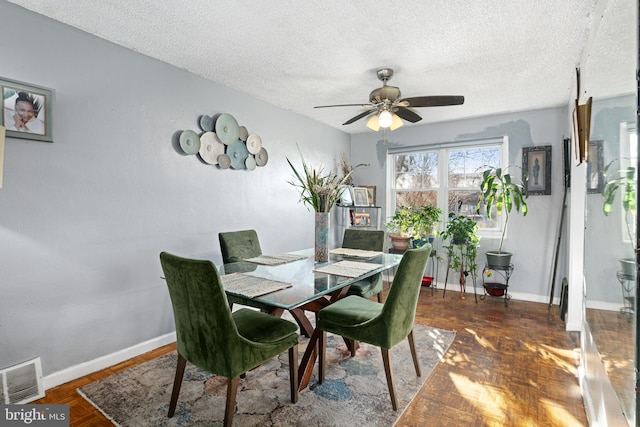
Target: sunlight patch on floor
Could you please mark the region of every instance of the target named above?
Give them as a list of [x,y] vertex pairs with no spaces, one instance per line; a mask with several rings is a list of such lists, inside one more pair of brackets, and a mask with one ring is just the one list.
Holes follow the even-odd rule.
[[546,411],[545,419],[547,419],[555,425],[561,425],[565,427],[582,427],[582,423],[581,423],[563,407],[558,405],[554,402],[548,399],[542,398],[541,400],[540,398],[542,410]]
[[470,329],[466,328],[465,331],[472,335],[475,339],[482,347],[490,349],[493,351],[497,351],[497,349],[489,342],[484,338],[479,336],[476,332]]

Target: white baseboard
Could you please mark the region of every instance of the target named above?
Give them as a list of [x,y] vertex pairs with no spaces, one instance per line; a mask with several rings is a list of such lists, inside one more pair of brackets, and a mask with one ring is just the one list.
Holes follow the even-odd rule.
[[176,341],[176,333],[174,332],[143,342],[122,350],[76,365],[48,375],[43,378],[43,385],[46,390],[112,366],[155,349]]

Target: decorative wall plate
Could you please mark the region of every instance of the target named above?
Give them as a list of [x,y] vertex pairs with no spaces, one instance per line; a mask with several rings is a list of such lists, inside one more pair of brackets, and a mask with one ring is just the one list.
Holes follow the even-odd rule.
[[249,155],[245,144],[239,141],[234,144],[227,146],[227,154],[231,160],[231,167],[234,169],[245,169],[245,161]]
[[245,166],[247,170],[251,171],[255,170],[256,166],[256,161],[254,157],[255,156],[249,155],[245,161]]
[[230,166],[231,162],[230,157],[226,154],[220,154],[217,160],[218,162],[218,166],[222,169],[228,169]]
[[231,145],[238,141],[240,133],[238,124],[235,118],[228,114],[222,114],[216,119],[215,126],[215,131],[220,141],[226,145]]
[[244,126],[240,126],[239,129],[239,138],[243,141],[247,141],[248,135],[249,135],[248,132],[247,128]]
[[190,130],[184,130],[181,134],[179,140],[181,149],[188,155],[195,155],[199,151],[201,143],[200,144],[200,139],[194,131]]
[[249,152],[250,153],[255,155],[256,154],[261,150],[262,146],[262,141],[259,135],[255,134],[250,134],[252,135],[249,135],[246,141],[246,145]]
[[268,155],[267,151],[264,147],[260,149],[260,150],[255,156],[257,166],[261,167],[266,165],[268,161]]
[[211,132],[205,132],[200,138],[200,147],[199,154],[203,161],[209,164],[216,165],[218,162],[218,156],[225,153],[225,147],[217,138],[215,133]]
[[207,115],[204,115],[200,117],[199,124],[201,129],[206,132],[211,132],[214,130],[213,125],[214,121],[212,117]]

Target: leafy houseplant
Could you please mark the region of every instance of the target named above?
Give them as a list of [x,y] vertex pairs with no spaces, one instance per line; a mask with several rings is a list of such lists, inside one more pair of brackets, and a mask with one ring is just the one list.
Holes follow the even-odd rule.
[[[630,240],[633,253],[636,253],[636,248],[630,222],[636,212],[636,169],[630,166],[616,171],[611,175],[607,174],[609,169],[615,161],[615,160],[607,165],[603,170],[605,184],[602,191],[603,201],[603,212],[606,217],[611,213],[614,201],[618,192],[621,192],[622,201],[622,205],[627,233]],[[625,258],[619,260],[623,271],[626,275],[635,276],[636,262],[634,258]]]
[[429,205],[417,207],[414,208],[413,238],[423,240],[435,234],[435,226],[440,223],[443,210],[437,207]]
[[411,233],[415,215],[411,207],[401,206],[385,224],[386,228],[391,238],[393,247],[397,250],[406,250],[411,236]]
[[476,263],[477,251],[480,238],[477,234],[478,227],[475,221],[468,217],[462,216],[457,216],[451,212],[449,219],[441,236],[445,240],[449,240],[449,245],[444,246],[447,252],[448,262],[448,269],[460,272],[461,298],[464,298],[466,279],[470,274],[474,282],[474,290],[477,276],[477,265]]
[[492,266],[509,266],[512,253],[502,251],[503,244],[511,210],[515,207],[516,211],[521,212],[523,216],[527,216],[528,210],[526,202],[528,195],[525,185],[527,179],[526,172],[523,172],[524,177],[522,181],[518,182],[514,181],[510,173],[507,173],[508,167],[504,169],[500,168],[490,167],[483,172],[483,177],[480,187],[482,193],[477,208],[479,212],[482,202],[486,203],[486,207],[487,217],[491,219],[492,209],[495,204],[497,214],[501,216],[504,212],[504,222],[502,234],[500,240],[498,251],[487,251],[487,263]]

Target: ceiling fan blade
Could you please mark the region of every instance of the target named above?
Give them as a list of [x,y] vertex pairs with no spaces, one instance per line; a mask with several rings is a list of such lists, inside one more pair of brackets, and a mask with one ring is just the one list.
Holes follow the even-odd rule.
[[344,123],[343,124],[343,125],[347,125],[352,123],[372,113],[372,111],[371,110],[367,110],[353,117]]
[[400,107],[395,112],[396,115],[403,119],[408,121],[412,123],[415,123],[423,119],[418,115],[418,114],[406,108]]
[[399,106],[408,107],[430,107],[441,106],[460,105],[464,103],[464,96],[421,96],[417,97],[405,98],[399,101],[398,104]]
[[370,104],[338,104],[334,105],[329,105],[315,106],[312,108],[321,108],[340,107],[345,107],[352,106],[363,107],[367,108],[368,107],[373,108],[375,107]]

